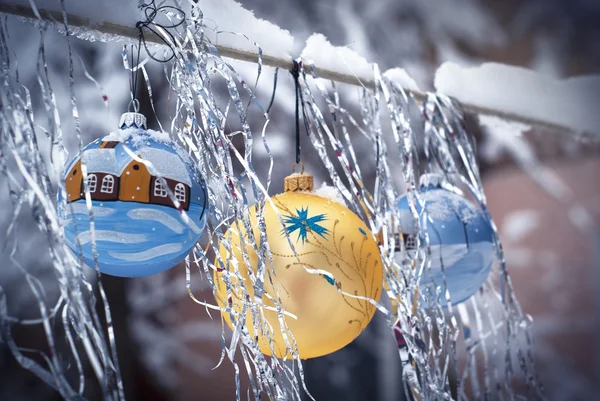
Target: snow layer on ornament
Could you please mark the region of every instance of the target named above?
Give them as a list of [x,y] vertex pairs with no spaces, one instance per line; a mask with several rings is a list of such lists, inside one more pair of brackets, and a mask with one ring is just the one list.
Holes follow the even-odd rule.
[[147,147],[135,150],[135,153],[139,155],[143,159],[149,161],[152,165],[147,167],[152,175],[164,177],[182,182],[189,186],[192,186],[190,175],[185,165],[176,154],[168,152],[164,150]]
[[[186,171],[185,166],[193,167],[193,163],[189,155],[180,147],[176,146],[172,146],[173,142],[170,138],[168,133],[151,130],[142,130],[135,128],[129,128],[121,130],[114,131],[102,138],[102,141],[115,141],[128,144],[135,149],[134,153],[151,162],[152,168],[157,171],[150,171],[155,175],[159,175],[168,178],[172,178],[190,185],[189,172]],[[177,153],[177,155],[158,149],[143,146],[150,145],[149,140],[168,145]],[[91,150],[86,150],[85,155]],[[178,155],[181,160],[177,160]]]
[[321,34],[313,34],[306,40],[306,44],[301,54],[302,59],[306,62],[314,62],[315,66],[348,75],[355,76],[362,80],[369,81],[373,80],[373,65],[356,52],[348,47],[337,47],[331,44],[325,36]]
[[433,219],[443,221],[448,221],[455,218],[455,213],[457,213],[460,220],[464,223],[468,223],[479,217],[479,211],[471,202],[465,202],[462,198],[455,196],[448,192],[438,190],[434,191],[425,191],[419,194],[419,198],[424,204],[428,214]]
[[600,75],[581,76],[564,79],[556,79],[525,68],[493,63],[485,63],[478,67],[466,68],[447,62],[438,67],[435,77],[435,87],[438,92],[455,98],[461,102],[501,111],[568,127],[580,133],[600,133],[600,115],[597,111],[597,106],[600,102]]
[[313,194],[318,196],[338,203],[347,208],[347,206],[344,200],[337,189],[335,187],[329,186],[323,183],[320,188],[313,191]]
[[[112,132],[108,135],[102,138],[102,141],[112,141],[125,142],[130,139],[132,140],[132,145],[136,147],[140,146],[143,142],[148,140],[148,136],[155,141],[162,143],[170,143],[171,141],[168,133],[164,132],[161,132],[149,129],[141,131],[137,128],[128,128],[124,129],[120,129]],[[139,135],[142,131],[145,135]]]
[[120,175],[120,171],[114,149],[88,149],[83,153],[82,158],[83,163],[86,165],[88,173],[99,173],[112,174],[117,176]]

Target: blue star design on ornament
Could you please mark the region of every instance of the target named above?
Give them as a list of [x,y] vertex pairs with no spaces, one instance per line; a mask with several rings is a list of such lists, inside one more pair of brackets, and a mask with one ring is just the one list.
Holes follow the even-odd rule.
[[304,245],[308,232],[313,232],[326,239],[325,234],[329,233],[328,229],[318,224],[318,223],[326,220],[326,214],[321,214],[308,218],[308,207],[305,208],[296,209],[297,216],[285,216],[283,221],[286,227],[282,232],[284,235],[286,231],[290,234],[298,230],[298,236],[297,241],[301,238]]

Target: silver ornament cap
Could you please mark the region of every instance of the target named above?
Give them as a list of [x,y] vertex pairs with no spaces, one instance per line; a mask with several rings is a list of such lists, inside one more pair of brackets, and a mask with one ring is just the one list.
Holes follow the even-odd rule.
[[143,114],[135,112],[127,112],[123,113],[120,119],[119,128],[122,129],[132,128],[147,129],[146,118]]
[[447,181],[443,175],[434,173],[426,173],[421,175],[419,182],[421,187],[427,187],[429,186],[441,188],[447,184]]

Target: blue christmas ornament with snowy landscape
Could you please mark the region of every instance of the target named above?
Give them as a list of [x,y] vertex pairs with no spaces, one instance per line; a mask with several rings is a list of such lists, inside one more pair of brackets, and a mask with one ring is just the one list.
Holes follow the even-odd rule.
[[[422,175],[418,194],[422,204],[417,203],[416,208],[419,215],[421,228],[426,227],[431,251],[431,271],[424,270],[421,280],[421,290],[428,296],[435,294],[435,288],[441,289],[442,303],[445,303],[444,290],[448,289],[452,303],[457,304],[470,298],[484,283],[492,266],[495,252],[492,227],[489,221],[477,207],[464,197],[442,186],[443,180],[441,176],[434,174]],[[398,247],[396,255],[397,263],[401,264],[406,256],[413,257],[416,247],[416,233],[415,222],[410,212],[406,195],[397,201],[400,217],[400,226],[404,243],[403,251]],[[423,205],[427,213],[422,213]],[[445,273],[446,287],[444,284]]]
[[[207,197],[205,184],[192,160],[183,149],[169,139],[167,134],[146,129],[146,118],[140,113],[125,113],[121,118],[120,129],[87,145],[65,168],[63,177],[65,181],[66,199],[59,195],[59,213],[64,229],[66,243],[77,256],[81,255],[86,265],[95,269],[93,243],[95,239],[99,270],[105,274],[124,277],[148,276],[169,269],[184,259],[196,244],[205,228],[207,217],[206,207]],[[85,191],[83,168],[86,168],[87,180],[93,215],[94,230],[91,230]]]

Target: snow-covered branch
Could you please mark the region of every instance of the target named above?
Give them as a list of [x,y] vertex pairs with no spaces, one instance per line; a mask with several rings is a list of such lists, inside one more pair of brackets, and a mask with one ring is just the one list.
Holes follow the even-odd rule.
[[[489,115],[524,124],[537,129],[568,133],[581,138],[600,139],[600,114],[594,112],[593,108],[600,103],[600,76],[586,76],[560,80],[523,68],[497,64],[485,64],[475,68],[464,68],[452,63],[444,63],[437,70],[435,80],[435,90],[459,101],[466,113]],[[205,35],[216,47],[222,56],[249,62],[257,62],[259,55],[256,43],[260,44],[262,65],[287,69],[293,69],[293,38],[289,32],[272,23],[255,17],[253,13],[234,1],[218,2],[199,1],[203,14],[203,22],[207,27]],[[311,36],[300,54],[306,62],[314,62],[316,72],[320,78],[348,84],[373,87],[372,65],[356,52],[346,47],[335,47],[322,35],[315,34]],[[132,9],[119,13],[77,7],[77,2],[67,1],[67,19],[72,34],[80,38],[93,41],[115,41],[137,43],[139,32],[134,26],[137,18],[142,19],[134,4],[116,6]],[[20,16],[35,21],[42,19],[63,29],[63,14],[56,2],[39,0],[40,8],[35,12],[21,0],[7,0],[6,4],[0,4],[0,12]],[[398,83],[419,102],[426,96],[406,73],[398,75],[398,69],[392,69],[387,77],[401,77]],[[165,44],[155,33],[147,32],[146,41],[158,46]],[[105,21],[107,15],[114,20]],[[101,7],[108,7],[105,1]]]

